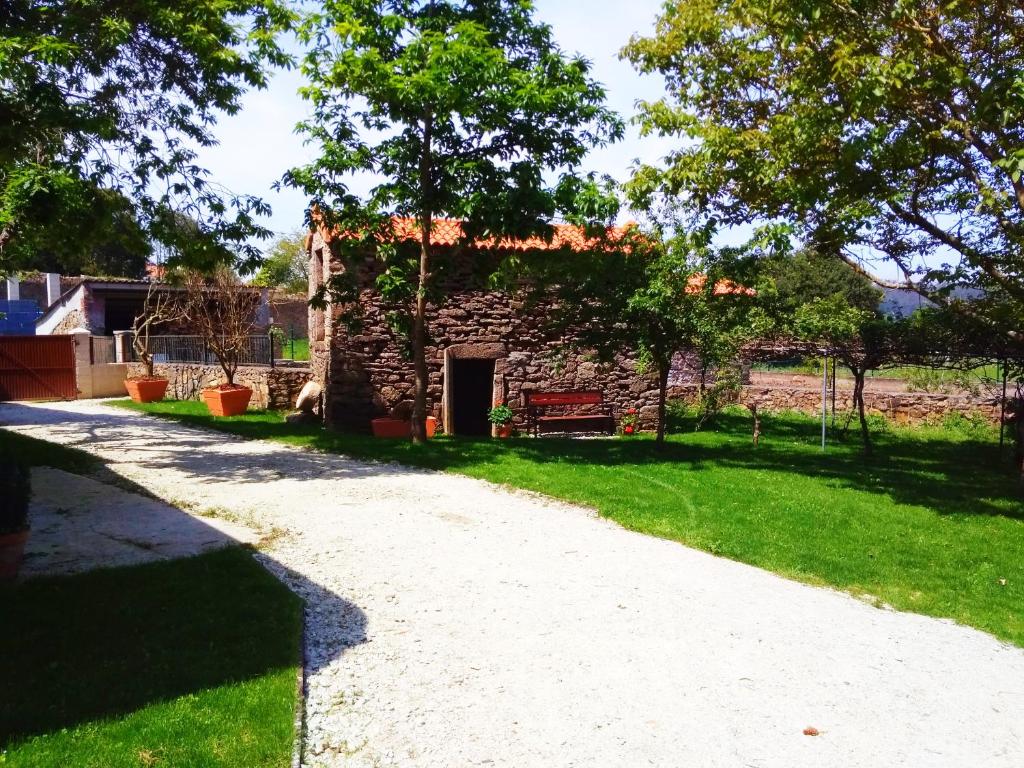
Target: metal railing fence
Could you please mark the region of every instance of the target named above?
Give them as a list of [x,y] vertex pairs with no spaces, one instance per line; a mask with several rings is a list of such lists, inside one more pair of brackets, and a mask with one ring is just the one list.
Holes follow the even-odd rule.
[[[155,363],[183,363],[216,364],[217,360],[202,336],[154,336],[149,339],[149,348],[153,355]],[[247,338],[238,360],[240,365],[260,365],[273,366],[274,360],[272,338],[268,335],[254,335]],[[138,362],[139,358],[133,347],[129,350],[133,362]]]

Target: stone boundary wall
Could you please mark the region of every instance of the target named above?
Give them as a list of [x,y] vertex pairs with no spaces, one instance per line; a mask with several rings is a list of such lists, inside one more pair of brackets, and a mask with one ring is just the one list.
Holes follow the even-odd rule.
[[[235,383],[252,388],[253,394],[249,408],[259,410],[265,409],[288,410],[294,408],[296,399],[303,385],[313,378],[310,368],[304,365],[280,365],[273,368],[252,366],[240,367],[236,372]],[[181,363],[159,363],[154,366],[154,373],[169,380],[167,398],[182,400],[199,400],[203,389],[223,383],[223,373],[219,366]],[[140,376],[144,374],[144,366],[140,363],[132,363],[128,365],[129,376]]]
[[[865,403],[868,413],[883,416],[896,424],[916,424],[941,418],[953,412],[972,417],[979,415],[998,425],[1000,417],[999,397],[937,394],[914,392],[877,392],[865,391]],[[756,404],[759,410],[766,412],[797,411],[813,416],[821,415],[822,389],[755,385],[744,385],[738,400],[743,405]],[[852,391],[840,388],[836,393],[836,414],[844,413],[852,409]],[[669,397],[691,401],[696,397],[696,387],[673,387]],[[826,400],[831,414],[831,389]]]

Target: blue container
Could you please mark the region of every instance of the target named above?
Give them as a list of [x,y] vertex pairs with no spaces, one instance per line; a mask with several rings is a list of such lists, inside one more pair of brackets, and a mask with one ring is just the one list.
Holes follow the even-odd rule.
[[35,322],[43,314],[34,300],[20,300],[16,301],[0,300],[0,335],[35,335]]

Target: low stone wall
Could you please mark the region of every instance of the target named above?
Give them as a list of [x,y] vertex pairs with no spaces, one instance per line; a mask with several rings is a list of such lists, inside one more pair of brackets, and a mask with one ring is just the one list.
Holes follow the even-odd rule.
[[[236,372],[235,383],[252,388],[253,392],[250,409],[268,409],[287,410],[293,408],[297,397],[304,384],[313,378],[308,365],[280,365],[273,368],[252,366],[240,367]],[[154,373],[169,380],[167,398],[183,400],[199,400],[203,389],[223,383],[223,373],[218,365],[187,364],[183,363],[162,363],[154,365]],[[138,362],[128,365],[130,376],[143,376],[144,366]]]
[[[998,425],[1000,417],[1000,403],[997,397],[980,397],[910,392],[865,391],[865,403],[868,413],[884,416],[896,424],[914,424],[937,419],[952,413],[974,416],[980,415]],[[756,385],[744,385],[738,400],[742,405],[756,404],[759,410],[767,412],[796,411],[818,416],[821,412],[822,389]],[[835,407],[837,413],[844,413],[852,408],[852,390],[840,388],[836,392]],[[677,387],[672,389],[671,396],[678,399],[693,400],[697,390],[692,387]],[[831,414],[832,394],[829,390],[827,404]]]

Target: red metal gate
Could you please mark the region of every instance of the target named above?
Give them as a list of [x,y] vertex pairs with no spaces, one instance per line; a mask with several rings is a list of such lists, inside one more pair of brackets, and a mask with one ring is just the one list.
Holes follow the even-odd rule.
[[77,399],[76,366],[74,336],[0,336],[0,401],[20,400]]

